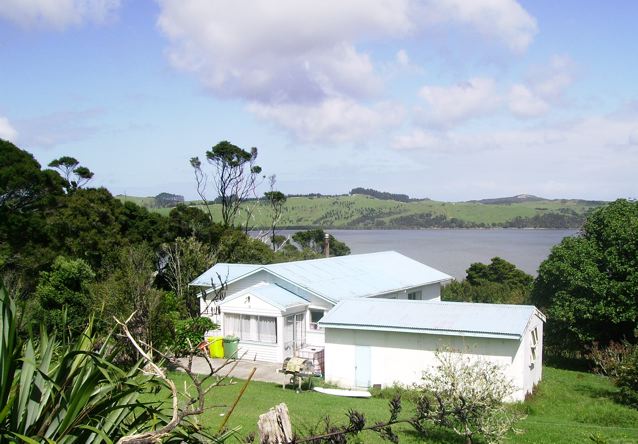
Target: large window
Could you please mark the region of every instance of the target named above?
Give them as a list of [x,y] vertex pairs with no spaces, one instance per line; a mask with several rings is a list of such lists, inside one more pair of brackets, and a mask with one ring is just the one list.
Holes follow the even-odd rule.
[[408,296],[408,300],[422,300],[422,294],[420,290],[419,291],[409,292],[407,296]]
[[249,315],[226,313],[224,315],[224,334],[237,336],[243,341],[251,341],[267,343],[277,343],[277,326],[276,317],[270,317]]

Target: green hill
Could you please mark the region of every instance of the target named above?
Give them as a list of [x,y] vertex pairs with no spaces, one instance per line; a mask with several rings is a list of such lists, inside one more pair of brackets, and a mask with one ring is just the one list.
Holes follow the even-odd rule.
[[[526,195],[480,201],[456,202],[444,202],[429,200],[411,200],[407,202],[375,198],[367,195],[354,194],[338,196],[306,196],[288,197],[282,218],[278,224],[279,228],[295,228],[318,227],[324,228],[393,229],[437,228],[479,228],[502,227],[531,228],[578,228],[582,223],[585,215],[594,208],[605,204],[605,202],[561,199],[550,200]],[[251,201],[244,206],[252,209],[251,225],[257,228],[270,226],[270,209],[264,201]],[[211,205],[215,219],[221,219],[220,206]],[[145,205],[148,198],[136,198],[127,196],[126,200],[140,199],[140,204]],[[245,223],[246,219],[242,212],[238,217],[237,223]],[[167,215],[171,209],[152,209]]]

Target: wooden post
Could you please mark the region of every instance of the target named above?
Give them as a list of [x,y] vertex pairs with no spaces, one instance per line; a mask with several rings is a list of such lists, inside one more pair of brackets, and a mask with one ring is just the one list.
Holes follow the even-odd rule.
[[230,416],[233,412],[239,401],[243,395],[252,378],[256,372],[257,368],[255,366],[252,370],[248,378],[245,382],[239,394],[230,408],[225,417],[221,425],[218,430],[220,433],[224,428]]
[[263,414],[259,416],[258,425],[260,440],[260,444],[286,444],[292,441],[292,428],[287,407],[285,403],[281,403]]

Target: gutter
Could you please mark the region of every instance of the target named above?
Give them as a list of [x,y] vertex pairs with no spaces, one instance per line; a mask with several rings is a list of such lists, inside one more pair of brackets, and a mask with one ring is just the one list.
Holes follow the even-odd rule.
[[449,336],[465,336],[514,340],[520,340],[522,335],[513,333],[481,332],[456,330],[436,329],[421,329],[406,327],[388,327],[372,325],[358,325],[335,323],[327,323],[319,321],[319,324],[324,328],[346,329],[349,330],[382,331],[408,333],[435,334]]

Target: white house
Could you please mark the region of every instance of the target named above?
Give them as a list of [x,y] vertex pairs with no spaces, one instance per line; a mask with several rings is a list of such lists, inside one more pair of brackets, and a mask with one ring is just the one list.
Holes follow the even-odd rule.
[[544,316],[534,306],[448,302],[370,299],[342,301],[318,323],[325,329],[325,380],[340,386],[351,387],[390,386],[396,383],[407,385],[422,382],[423,374],[437,367],[436,350],[454,350],[499,364],[518,389],[511,400],[522,400],[541,379],[542,363],[542,339]]
[[[266,265],[229,264],[219,263],[195,279],[190,285],[200,287],[206,296],[201,298],[201,311],[219,324],[223,335],[237,335],[240,339],[240,354],[245,353],[252,359],[279,363],[307,345],[319,349],[324,345],[324,331],[318,324],[319,320],[341,300],[363,298],[411,299],[420,300],[439,300],[441,285],[452,280],[451,276],[395,252],[391,251],[369,254],[353,255]],[[224,299],[216,301],[220,294]]]
[[405,384],[416,383],[431,364],[436,347],[447,346],[488,357],[506,365],[516,383],[526,392],[541,378],[542,316],[534,307],[440,302],[440,286],[452,281],[452,277],[400,254],[391,251],[266,265],[220,263],[205,272],[189,285],[202,289],[201,306],[203,315],[211,317],[221,328],[220,335],[234,335],[240,338],[239,354],[251,359],[279,363],[289,356],[298,355],[315,357],[320,354],[325,360],[324,372],[326,379],[346,387],[368,387],[374,384],[389,385],[396,381]]

